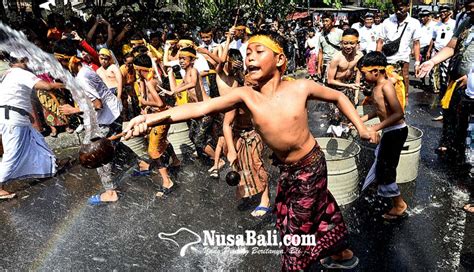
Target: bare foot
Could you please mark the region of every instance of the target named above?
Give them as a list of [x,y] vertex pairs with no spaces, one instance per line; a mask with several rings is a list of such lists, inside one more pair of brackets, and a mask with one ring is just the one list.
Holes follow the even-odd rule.
[[144,171],[149,170],[150,164],[142,160],[139,160],[138,165],[139,171]]
[[466,204],[463,208],[466,212],[473,213],[474,213],[474,204]]
[[1,189],[0,190],[0,199],[10,199],[15,197],[16,195],[15,193],[11,193],[5,190]]
[[383,218],[390,220],[392,220],[397,219],[401,217],[405,217],[406,212],[407,208],[407,204],[406,203],[402,203],[404,204],[396,207],[395,206],[389,211],[383,215]]
[[118,201],[118,196],[117,191],[113,190],[107,190],[107,191],[101,194],[100,197],[101,202],[114,202]]

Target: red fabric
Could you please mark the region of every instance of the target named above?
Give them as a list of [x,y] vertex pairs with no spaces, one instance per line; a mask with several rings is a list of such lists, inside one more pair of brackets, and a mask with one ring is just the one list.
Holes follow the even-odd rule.
[[100,67],[99,56],[96,50],[94,50],[92,46],[91,46],[84,40],[82,40],[79,45],[91,56],[92,60],[92,62],[83,62],[86,64],[90,67],[95,71]]

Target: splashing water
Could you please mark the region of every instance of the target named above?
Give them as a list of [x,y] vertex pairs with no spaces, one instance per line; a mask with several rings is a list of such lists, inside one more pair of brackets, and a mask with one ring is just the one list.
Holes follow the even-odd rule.
[[5,51],[10,53],[14,52],[20,56],[28,58],[28,67],[36,74],[49,73],[53,78],[61,80],[71,92],[75,102],[79,105],[79,108],[83,111],[84,125],[86,131],[84,141],[87,142],[96,135],[97,128],[98,128],[95,110],[94,111],[91,101],[86,95],[86,90],[92,88],[85,83],[76,81],[69,71],[65,70],[60,63],[56,60],[52,54],[46,53],[29,41],[26,36],[22,33],[14,30],[0,22],[0,50]]

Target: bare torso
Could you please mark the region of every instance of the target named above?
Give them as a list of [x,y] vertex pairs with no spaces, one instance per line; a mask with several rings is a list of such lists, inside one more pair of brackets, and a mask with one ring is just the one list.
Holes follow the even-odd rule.
[[355,76],[355,68],[357,64],[357,63],[362,56],[362,52],[357,52],[355,56],[351,58],[347,58],[340,52],[338,52],[334,55],[338,62],[337,73],[336,71],[335,79],[342,81],[340,82],[348,83],[354,80]]
[[117,71],[120,72],[116,66],[114,68],[114,64],[111,65],[110,65],[105,69],[102,67],[100,67],[97,71],[97,73],[101,78],[104,82],[108,88],[116,88],[118,87],[118,83],[116,77],[116,73]]
[[274,94],[267,96],[249,87],[245,88],[246,93],[244,101],[252,116],[253,123],[257,132],[262,136],[262,138],[280,160],[285,163],[289,163],[298,161],[311,151],[314,146],[316,141],[309,131],[307,109],[306,110],[307,95],[303,89],[298,87],[297,81],[292,81],[291,86],[286,82],[281,82]]
[[[204,88],[202,81],[202,79],[199,75],[197,78],[197,82],[195,88],[191,88],[187,90],[188,96],[188,102],[191,103],[195,102],[206,101],[210,99],[210,97],[205,93]],[[187,84],[187,83],[192,81],[192,77],[191,73],[186,73],[186,74],[183,80],[183,84]]]
[[[383,92],[383,86],[385,85],[379,84],[378,85],[374,87],[373,92],[372,99],[373,97],[373,103],[375,106],[377,115],[381,122],[388,118],[386,117],[389,116],[394,113],[393,112],[388,105]],[[404,119],[400,119],[402,120],[397,121],[394,125],[404,123]],[[384,81],[384,84],[392,84],[388,79]]]

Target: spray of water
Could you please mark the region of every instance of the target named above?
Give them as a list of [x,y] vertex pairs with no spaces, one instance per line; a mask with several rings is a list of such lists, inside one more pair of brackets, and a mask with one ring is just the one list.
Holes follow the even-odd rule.
[[86,133],[83,141],[87,142],[96,135],[97,128],[98,128],[95,110],[93,108],[91,101],[86,95],[86,89],[92,88],[83,82],[76,81],[69,71],[65,70],[52,54],[46,53],[29,41],[23,33],[14,30],[0,22],[0,50],[10,53],[14,52],[20,56],[28,57],[28,66],[34,74],[50,73],[53,78],[61,80],[71,92],[74,99],[84,113],[84,125]]

